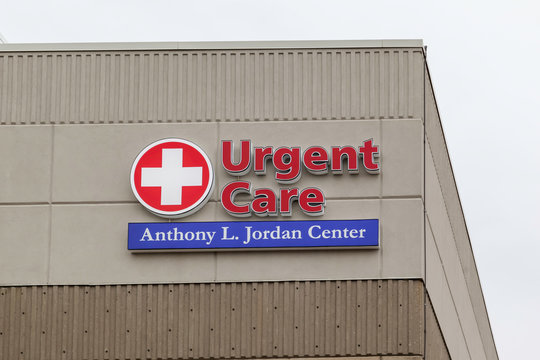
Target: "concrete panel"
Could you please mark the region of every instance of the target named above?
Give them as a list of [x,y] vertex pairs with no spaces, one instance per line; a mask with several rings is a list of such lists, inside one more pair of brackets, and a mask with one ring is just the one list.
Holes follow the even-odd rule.
[[382,138],[381,155],[383,166],[381,171],[382,183],[382,196],[421,196],[423,192],[423,160],[424,156],[423,151],[423,141],[424,133],[422,120],[418,119],[402,119],[386,120],[382,120]]
[[391,200],[382,200],[381,205],[381,269],[380,276],[383,278],[390,278],[411,277],[424,278],[423,241],[423,204],[421,199],[393,199]]
[[[355,250],[341,251],[337,250],[321,251],[284,252],[230,253],[217,253],[217,281],[230,281],[238,278],[244,281],[265,280],[309,279],[394,278],[421,278],[423,274],[422,255],[423,251],[422,236],[423,229],[422,220],[422,202],[418,199],[400,200],[336,200],[328,202],[325,219],[348,219],[379,218],[381,227],[380,250]],[[224,214],[217,219],[224,220],[231,218]],[[296,219],[306,219],[309,217],[297,214]]]
[[[162,138],[175,137],[186,139],[192,141],[201,146],[213,162],[217,157],[217,129],[216,124],[208,123],[201,124],[195,123],[185,124],[155,124],[151,125],[141,124],[119,125],[60,125],[55,127],[53,191],[53,202],[105,202],[136,201],[131,189],[129,178],[132,164],[136,156],[149,144]],[[216,199],[215,191],[213,198]]]
[[433,234],[430,228],[431,225],[428,219],[426,219],[426,225],[427,229],[426,234],[426,282],[430,297],[433,304],[441,304],[443,300],[443,286],[445,286],[446,282],[444,275],[444,271],[441,265],[441,262]]
[[217,253],[217,281],[231,281],[236,278],[245,281],[271,281],[287,279],[360,279],[377,278],[380,271],[379,266],[379,256],[376,250],[350,250],[346,251],[334,250],[322,250],[318,251],[297,251],[277,252],[273,251],[255,252],[248,255],[239,252]]
[[[159,219],[148,212],[140,204],[102,204],[98,205],[54,205],[52,212],[52,228],[50,284],[108,284],[185,282],[212,281],[215,277],[215,255],[211,253],[191,253],[131,254],[127,249],[127,223],[132,222],[154,222]],[[209,203],[189,220],[197,221],[212,219],[216,203]]]
[[[217,254],[217,281],[251,281],[299,279],[332,279],[377,278],[380,273],[380,258],[379,250],[363,250],[276,251],[252,252],[223,252]],[[349,200],[335,200],[327,202],[326,220],[337,219],[359,219],[380,218],[380,200],[370,200],[357,201]],[[295,209],[293,220],[313,220],[313,218],[302,214]],[[217,219],[222,221],[233,220],[226,213],[221,212]],[[253,220],[261,220],[258,218],[247,218]]]
[[1,127],[0,136],[0,167],[0,203],[50,202],[50,196],[52,137],[52,126],[10,126],[6,125]]
[[[433,232],[433,245],[427,245],[428,256],[436,259],[441,265],[433,264],[429,269],[435,269],[442,265],[442,276],[450,294],[451,306],[455,307],[461,332],[466,340],[467,351],[473,359],[481,359],[486,358],[481,337],[470,298],[469,291],[456,245],[456,239],[447,212],[442,192],[440,188],[431,154],[428,154],[426,160],[426,207],[430,228]],[[440,299],[436,294],[433,298],[434,304],[447,303],[449,299]],[[427,274],[428,279],[433,275]],[[448,336],[446,328],[444,334]]]
[[0,206],[0,285],[20,285],[45,284],[47,280],[47,275],[49,239],[50,209],[48,205],[40,206]]
[[[422,224],[419,200],[382,200],[382,211],[380,200],[341,200],[329,202],[326,219],[381,218],[381,250],[319,251],[269,251],[196,253],[131,254],[127,249],[127,222],[154,222],[160,220],[137,204],[61,205],[54,205],[52,219],[51,265],[49,283],[54,284],[112,284],[137,283],[244,281],[326,279],[337,278],[345,279],[366,278],[421,278],[423,266],[420,260],[422,246],[421,235]],[[200,211],[191,217],[189,221],[235,220],[225,213],[218,202],[210,202]],[[293,219],[308,219],[296,210]],[[401,228],[403,233],[395,233],[392,228]],[[260,220],[253,217],[246,220]],[[409,216],[403,215],[405,210]]]
[[[381,196],[421,196],[423,187],[423,127],[420,119],[399,120],[329,121],[233,123],[219,123],[219,134],[221,140],[234,140],[238,150],[240,139],[252,139],[252,146],[265,146],[272,143],[275,149],[281,146],[300,146],[303,151],[312,145],[320,145],[330,151],[332,146],[352,145],[358,148],[364,140],[373,138],[375,144],[380,146],[382,155],[378,160],[382,169],[380,175],[371,175],[361,169],[359,174],[351,174],[345,171],[343,175],[328,174],[324,175],[314,175],[303,169],[301,178],[298,183],[303,187],[316,186],[324,190],[327,198],[343,198],[368,197]],[[266,176],[258,176],[251,173],[241,178],[251,181],[253,186],[280,188],[274,179],[276,173],[268,162]],[[221,167],[218,172],[220,189],[232,179]],[[310,132],[305,131],[306,126],[310,128]]]
[[[444,271],[435,242],[433,235],[428,235],[427,234],[426,239],[427,274],[426,277],[427,281],[426,286],[429,295],[431,299],[434,311],[441,328],[444,339],[446,343],[452,359],[472,359],[467,348],[467,342],[463,333],[459,318],[447,280]],[[427,230],[429,234],[432,230]]]
[[[171,136],[182,137],[193,141],[203,147],[217,166],[217,184],[214,200],[217,190],[234,178],[226,174],[218,160],[218,145],[207,135],[215,130],[216,124],[162,124],[153,126],[143,125],[131,125],[127,126],[111,125],[58,126],[55,130],[55,143],[53,189],[53,202],[65,202],[134,201],[129,184],[129,172],[134,158],[143,147],[160,138]],[[390,164],[384,164],[384,158],[380,159],[383,171],[381,175],[370,175],[362,170],[359,174],[327,175],[317,176],[309,174],[305,169],[299,183],[302,187],[317,186],[323,189],[328,198],[379,196],[381,177],[386,176],[385,185],[389,195],[420,195],[421,185],[416,185],[417,190],[412,190],[410,185],[416,177],[421,179],[420,162],[411,167],[412,161],[391,161],[405,153],[402,148],[391,146],[394,134],[407,133],[408,128],[413,128],[419,121],[404,121],[403,125],[398,121],[384,125],[389,134],[389,139],[381,146]],[[311,145],[321,144],[329,150],[331,146],[349,144],[358,146],[363,140],[373,137],[376,144],[379,137],[379,121],[365,121],[359,122],[343,121],[323,122],[311,122],[310,126],[319,128],[313,140],[307,133],[301,134],[296,133],[301,127],[299,122],[250,123],[237,123],[219,124],[221,139],[241,140],[248,133],[257,134],[252,140],[253,144],[263,146],[269,143],[286,146],[298,145],[304,149]],[[278,188],[272,170],[265,176],[248,175],[243,178],[252,180],[254,186],[260,186]],[[118,141],[119,132],[124,136],[134,140],[122,143]],[[333,141],[328,138],[338,138],[327,135],[340,133],[339,140]],[[420,159],[420,153],[411,156],[410,159]],[[392,177],[393,173],[403,174],[399,178]],[[411,149],[407,154],[416,153],[416,149]],[[417,143],[412,147],[420,147]],[[118,156],[110,156],[111,152]]]
[[[380,145],[380,122],[376,120],[352,121],[335,121],[262,122],[240,123],[219,123],[219,135],[221,140],[233,140],[239,151],[240,140],[247,139],[252,140],[252,146],[262,147],[272,145],[274,150],[282,146],[289,147],[301,147],[302,152],[313,145],[320,145],[330,152],[332,146],[341,146],[350,145],[358,148],[364,140],[374,138],[374,145]],[[346,170],[341,176],[330,173],[323,175],[312,175],[304,167],[299,182],[286,186],[302,188],[309,187],[317,187],[322,189],[327,199],[337,198],[376,197],[380,196],[380,175],[372,175],[361,169],[359,174],[349,174]],[[267,162],[267,175],[255,175],[252,171],[240,179],[250,181],[253,187],[265,187],[275,189],[285,186],[277,183],[271,162]],[[217,172],[219,180],[218,184],[220,190],[229,182],[235,180],[220,165]],[[305,131],[307,126],[311,131]]]

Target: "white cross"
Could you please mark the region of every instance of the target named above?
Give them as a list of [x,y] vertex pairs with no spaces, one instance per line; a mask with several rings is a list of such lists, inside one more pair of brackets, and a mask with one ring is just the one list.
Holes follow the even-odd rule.
[[141,187],[161,187],[161,205],[182,205],[182,186],[202,186],[202,167],[183,167],[183,149],[162,149],[162,168],[142,168],[141,183]]

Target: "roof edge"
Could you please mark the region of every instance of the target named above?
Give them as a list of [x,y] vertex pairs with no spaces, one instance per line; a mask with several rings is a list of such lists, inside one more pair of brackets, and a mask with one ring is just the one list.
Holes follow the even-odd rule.
[[108,51],[151,50],[202,50],[267,49],[332,48],[419,48],[423,47],[423,40],[419,39],[397,39],[395,40],[389,39],[387,40],[303,40],[299,41],[295,40],[281,41],[239,41],[207,42],[134,42],[58,43],[12,43],[0,44],[0,52],[21,52],[44,51]]

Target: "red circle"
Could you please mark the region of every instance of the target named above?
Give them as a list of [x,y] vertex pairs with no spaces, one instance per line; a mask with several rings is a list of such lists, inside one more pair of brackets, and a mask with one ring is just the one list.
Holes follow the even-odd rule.
[[[207,155],[196,145],[188,141],[181,139],[165,139],[153,143],[146,147],[138,156],[133,165],[131,175],[131,183],[133,192],[142,205],[157,215],[167,217],[178,217],[185,216],[196,210],[205,203],[209,196],[213,183],[213,173],[210,161]],[[182,149],[182,163],[177,163],[184,168],[202,168],[202,180],[201,185],[189,186],[181,186],[181,204],[169,205],[164,205],[161,200],[162,190],[161,186],[142,186],[141,180],[143,168],[154,169],[158,169],[162,168],[162,155],[164,149]]]

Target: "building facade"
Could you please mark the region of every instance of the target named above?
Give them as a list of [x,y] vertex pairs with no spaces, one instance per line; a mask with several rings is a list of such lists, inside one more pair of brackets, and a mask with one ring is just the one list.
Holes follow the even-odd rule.
[[[498,359],[432,87],[421,40],[386,41],[92,44],[0,44],[0,247],[0,359],[195,359],[326,358],[349,357],[361,359]],[[206,153],[211,171],[201,182],[213,181],[205,196],[192,210],[166,218],[156,215],[156,207],[165,206],[165,190],[150,180],[147,164],[137,176],[137,161],[144,159],[143,149],[161,139],[181,139]],[[250,229],[235,247],[216,248],[200,240],[197,250],[172,248],[197,241],[176,241],[173,229],[185,226],[226,228],[239,225]],[[279,237],[289,239],[281,229],[306,225],[312,242],[270,243],[249,249],[246,243],[262,244],[263,226],[281,226]],[[346,234],[320,228],[339,220],[363,228]],[[180,177],[185,184],[176,195],[184,198],[202,180]],[[346,236],[359,238],[353,247],[334,241]],[[145,230],[136,236],[130,224],[140,223]],[[365,246],[362,229],[377,243]],[[373,232],[363,227],[367,220],[377,221]],[[155,189],[154,195],[144,195],[140,187]],[[183,148],[185,167],[189,166],[188,148]],[[145,196],[158,196],[153,208]],[[265,190],[266,201],[255,202]]]

